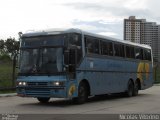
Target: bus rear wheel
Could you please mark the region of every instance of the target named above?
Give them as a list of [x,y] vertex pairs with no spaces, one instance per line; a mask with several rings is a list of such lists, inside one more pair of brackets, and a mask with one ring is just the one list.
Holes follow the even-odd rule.
[[137,96],[138,95],[139,87],[138,81],[135,82],[133,93],[133,96]]
[[87,84],[86,86],[85,82],[81,82],[79,85],[78,90],[78,97],[74,98],[73,97],[73,102],[75,102],[77,104],[82,104],[86,102],[88,98]]
[[126,93],[127,97],[132,97],[133,96],[134,86],[131,80],[128,82],[128,87]]
[[50,98],[40,97],[37,98],[39,102],[43,103],[47,103],[48,102]]

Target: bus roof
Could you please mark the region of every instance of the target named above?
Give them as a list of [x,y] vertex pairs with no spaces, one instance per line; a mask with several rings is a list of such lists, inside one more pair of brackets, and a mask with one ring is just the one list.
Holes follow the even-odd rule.
[[148,45],[135,43],[129,41],[123,40],[118,39],[102,35],[97,34],[84,31],[83,31],[80,29],[71,28],[69,29],[51,29],[39,31],[31,31],[22,35],[22,37],[28,37],[37,36],[52,35],[60,34],[69,33],[77,33],[86,35],[95,37],[106,40],[113,41],[121,43],[135,46],[142,47],[150,49],[152,48]]

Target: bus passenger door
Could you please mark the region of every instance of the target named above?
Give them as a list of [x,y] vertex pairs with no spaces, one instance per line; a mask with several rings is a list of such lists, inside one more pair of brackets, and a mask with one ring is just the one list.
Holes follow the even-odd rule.
[[68,49],[70,50],[66,50],[64,53],[64,61],[66,70],[69,77],[69,79],[75,79],[76,77],[76,67],[77,61],[76,63],[77,59],[77,50],[75,49]]

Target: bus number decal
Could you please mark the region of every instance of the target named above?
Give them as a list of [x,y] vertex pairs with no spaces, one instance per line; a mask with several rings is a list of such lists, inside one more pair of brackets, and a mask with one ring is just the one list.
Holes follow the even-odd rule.
[[72,84],[69,89],[68,94],[70,96],[72,96],[76,89],[76,86],[73,84]]

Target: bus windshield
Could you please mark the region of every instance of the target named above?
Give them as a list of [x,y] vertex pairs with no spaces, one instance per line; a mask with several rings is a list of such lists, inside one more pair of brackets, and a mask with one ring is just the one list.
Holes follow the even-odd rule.
[[62,57],[62,48],[41,48],[37,49],[25,49],[21,50],[21,58],[20,67],[20,73],[25,73],[29,74],[32,73],[32,74],[36,73],[49,74],[53,73],[62,72],[62,64],[63,66]]
[[62,35],[46,36],[42,36],[28,37],[22,38],[21,48],[20,57],[20,66],[19,73],[28,74],[39,74],[37,73],[47,74],[63,72],[62,70],[63,60],[63,52],[64,42],[66,38],[67,40],[67,35],[61,34]]
[[71,46],[75,46],[78,48],[77,53],[78,59],[77,57],[77,62],[78,64],[81,59],[82,55],[81,38],[79,34],[72,33],[70,34],[66,33],[68,34],[49,35],[44,36],[40,36],[22,37],[22,39],[20,53],[20,59],[19,68],[20,66],[19,73],[22,74],[26,75],[33,74],[37,75],[40,74],[46,74],[44,75],[51,74],[59,74],[63,72],[65,72],[63,68],[64,64],[64,59],[68,59],[66,58],[64,58],[63,51],[70,49]]

